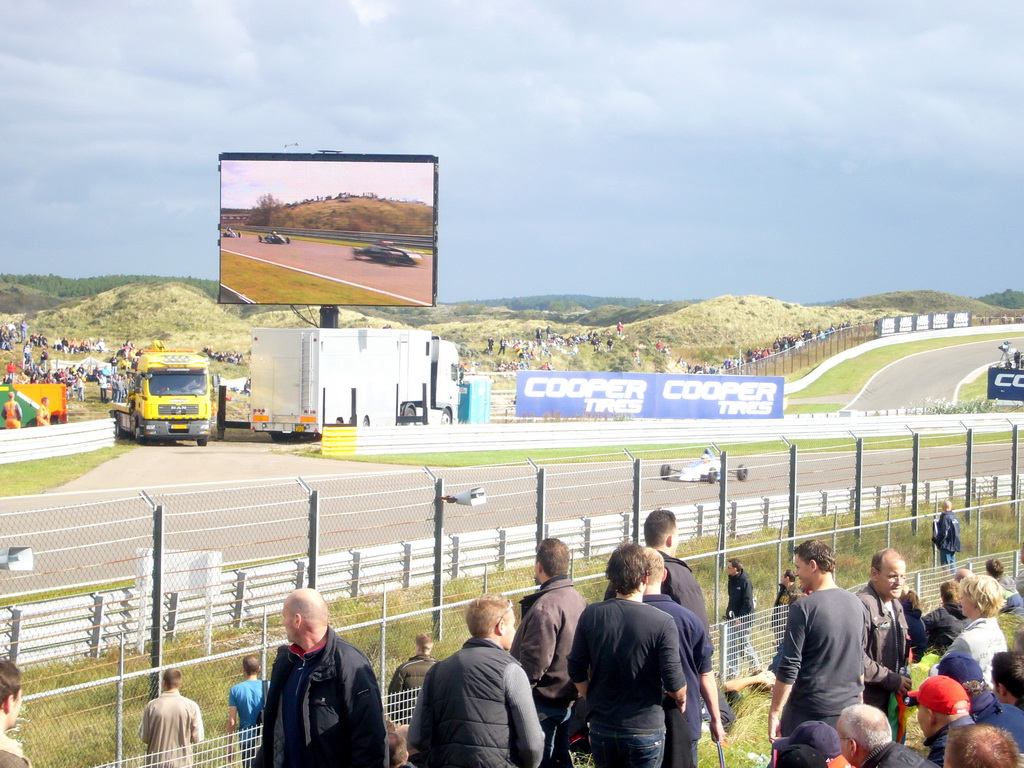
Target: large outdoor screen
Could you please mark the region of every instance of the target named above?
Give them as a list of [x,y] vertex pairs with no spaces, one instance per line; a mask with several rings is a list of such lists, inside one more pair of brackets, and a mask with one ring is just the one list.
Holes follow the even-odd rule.
[[220,155],[220,304],[291,304],[357,306],[434,306],[436,302],[437,187],[437,157],[400,155],[224,153]]

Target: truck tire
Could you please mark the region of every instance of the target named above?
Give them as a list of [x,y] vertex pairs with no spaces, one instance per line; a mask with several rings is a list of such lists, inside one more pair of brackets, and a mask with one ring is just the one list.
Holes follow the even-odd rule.
[[142,427],[140,422],[136,422],[135,425],[134,435],[136,443],[140,445],[147,445],[148,440]]
[[452,412],[450,408],[445,408],[442,412],[440,422],[443,425],[451,425],[453,422],[453,416]]
[[[401,408],[401,416],[407,418],[416,417],[416,407],[411,403],[404,403]],[[405,422],[405,425],[407,425],[411,422]]]
[[205,447],[208,445],[209,437],[202,437],[198,438],[196,442],[198,447]]

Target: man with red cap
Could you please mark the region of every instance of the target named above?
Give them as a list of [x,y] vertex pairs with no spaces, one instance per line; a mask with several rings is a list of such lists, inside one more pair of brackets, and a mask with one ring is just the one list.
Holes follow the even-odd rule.
[[952,678],[942,675],[936,675],[926,679],[921,685],[919,690],[909,692],[910,704],[918,706],[918,721],[924,736],[924,745],[930,749],[927,759],[938,766],[943,766],[948,735],[951,729],[972,725],[969,696],[961,684]]

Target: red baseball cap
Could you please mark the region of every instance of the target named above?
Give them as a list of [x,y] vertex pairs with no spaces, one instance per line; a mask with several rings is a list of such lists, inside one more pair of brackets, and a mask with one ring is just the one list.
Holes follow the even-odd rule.
[[937,713],[949,715],[964,715],[970,713],[970,698],[963,686],[951,677],[940,675],[936,675],[926,679],[921,685],[919,691],[910,691],[908,704],[912,705],[919,704]]

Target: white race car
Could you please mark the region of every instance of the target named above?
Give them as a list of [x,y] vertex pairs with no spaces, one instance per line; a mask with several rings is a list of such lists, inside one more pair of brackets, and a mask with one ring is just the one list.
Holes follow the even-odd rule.
[[[667,464],[660,465],[660,478],[667,481],[682,482],[701,482],[714,483],[718,482],[721,476],[721,460],[706,453],[701,458],[677,469]],[[735,469],[730,469],[728,473],[740,481],[747,480],[749,472],[747,467],[741,464]]]

